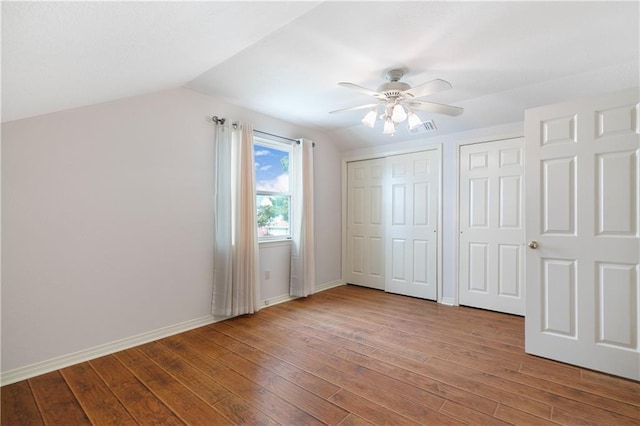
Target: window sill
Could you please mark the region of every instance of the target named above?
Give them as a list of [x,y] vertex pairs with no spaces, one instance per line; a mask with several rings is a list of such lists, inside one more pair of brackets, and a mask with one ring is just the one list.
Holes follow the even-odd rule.
[[267,248],[281,246],[287,246],[291,245],[292,240],[290,238],[286,239],[282,239],[264,240],[259,241],[259,248]]

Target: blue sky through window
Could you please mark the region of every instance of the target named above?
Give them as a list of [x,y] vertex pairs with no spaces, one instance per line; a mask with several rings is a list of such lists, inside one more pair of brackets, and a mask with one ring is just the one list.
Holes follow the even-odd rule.
[[256,184],[256,191],[289,192],[289,186],[288,171],[283,170],[282,158],[286,158],[288,163],[289,152],[283,151],[269,147],[256,144],[254,146],[254,153]]

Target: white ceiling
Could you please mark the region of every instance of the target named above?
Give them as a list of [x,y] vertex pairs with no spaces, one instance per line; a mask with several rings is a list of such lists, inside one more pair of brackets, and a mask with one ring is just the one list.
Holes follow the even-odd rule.
[[329,115],[329,111],[371,102],[369,96],[336,85],[343,80],[374,89],[383,82],[382,73],[392,67],[408,67],[409,73],[402,79],[413,86],[439,77],[452,83],[453,88],[427,99],[464,107],[466,112],[455,118],[419,113],[424,118],[433,118],[438,128],[436,135],[520,121],[526,108],[640,85],[639,2],[420,2],[158,2],[2,3],[2,120],[6,121],[183,85],[244,107],[329,133],[341,150],[424,137],[410,135],[403,127],[392,138],[359,123],[366,110]]

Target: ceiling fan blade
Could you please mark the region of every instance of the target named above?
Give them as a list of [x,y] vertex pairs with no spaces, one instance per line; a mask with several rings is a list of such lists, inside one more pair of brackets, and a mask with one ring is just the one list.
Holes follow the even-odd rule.
[[373,104],[358,105],[360,106],[351,107],[337,110],[329,112],[330,114],[335,113],[337,113],[349,111],[363,109],[376,107],[380,103],[371,103]]
[[384,95],[381,94],[372,90],[366,88],[352,83],[345,82],[341,82],[337,84],[343,87],[350,88],[375,97],[380,98],[380,97],[384,98]]
[[461,114],[464,110],[463,108],[454,106],[435,103],[431,102],[421,101],[415,101],[413,102],[405,102],[409,107],[413,109],[452,116],[456,116]]
[[404,96],[407,96],[415,98],[420,98],[435,93],[452,88],[452,85],[448,82],[444,80],[440,79],[437,79],[424,83],[405,91],[401,94]]

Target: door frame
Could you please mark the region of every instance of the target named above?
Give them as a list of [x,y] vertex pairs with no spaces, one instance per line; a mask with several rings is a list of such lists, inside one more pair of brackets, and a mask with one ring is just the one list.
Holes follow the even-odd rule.
[[390,156],[415,153],[435,150],[440,165],[439,170],[438,200],[437,241],[437,255],[436,264],[437,286],[437,303],[442,303],[443,286],[442,275],[443,269],[442,256],[443,250],[442,219],[443,205],[442,207],[443,189],[443,156],[441,143],[427,144],[423,146],[405,149],[391,149],[373,154],[363,154],[347,156],[341,159],[341,228],[342,233],[341,244],[341,280],[344,284],[345,282],[347,264],[346,260],[347,256],[347,182],[348,175],[347,170],[347,163],[351,162],[385,158]]
[[[460,152],[462,146],[514,139],[520,138],[524,138],[524,128],[522,131],[492,136],[459,140],[455,144],[455,211],[455,237],[453,243],[455,246],[455,257],[454,261],[455,265],[455,294],[452,300],[448,300],[444,303],[454,306],[459,306],[461,280],[459,275],[460,263],[460,232],[461,228],[460,223],[460,215],[461,211],[459,202],[460,198],[460,171],[461,157]],[[524,224],[526,212],[524,210],[522,219]],[[522,262],[525,269],[522,274],[526,273],[526,262]],[[526,166],[526,158],[525,160],[525,168]],[[523,195],[523,203],[524,201],[524,193]]]

